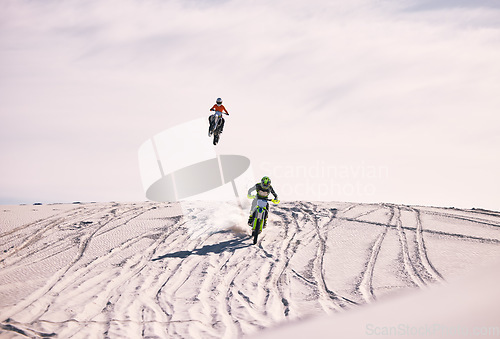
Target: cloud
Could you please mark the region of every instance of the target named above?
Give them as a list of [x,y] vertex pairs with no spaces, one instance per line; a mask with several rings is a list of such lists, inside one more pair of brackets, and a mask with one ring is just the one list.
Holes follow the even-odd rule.
[[[409,194],[397,188],[410,177],[418,187],[418,173],[432,167],[438,172],[451,173],[449,181],[467,181],[472,190],[480,179],[481,190],[471,198],[460,199],[461,204],[498,205],[487,183],[495,182],[500,160],[486,155],[498,149],[498,95],[500,72],[499,10],[488,1],[479,2],[476,7],[452,5],[448,0],[429,3],[382,1],[375,3],[368,1],[252,1],[82,1],[75,0],[64,2],[7,1],[2,3],[0,47],[1,102],[0,111],[5,122],[1,128],[2,156],[10,166],[1,170],[11,184],[2,183],[2,191],[13,193],[25,185],[16,172],[26,165],[18,158],[37,158],[40,171],[37,181],[45,183],[42,191],[57,187],[49,196],[56,197],[64,191],[77,195],[82,187],[68,180],[62,186],[57,179],[72,171],[87,188],[88,196],[106,199],[116,191],[116,201],[125,196],[139,200],[143,198],[139,188],[123,194],[123,181],[140,183],[136,162],[137,146],[153,135],[176,124],[206,115],[215,97],[223,96],[231,115],[218,151],[249,156],[257,167],[265,161],[282,165],[294,161],[304,165],[319,158],[332,165],[366,162],[391,166],[391,176],[371,199],[398,198],[400,202],[434,203],[427,190]],[[39,159],[30,144],[43,146],[50,160],[65,153],[72,162],[53,168],[50,161]],[[89,172],[81,163],[98,165],[106,173],[124,173],[122,181],[96,171]],[[480,170],[456,166],[466,153]],[[453,191],[439,193],[441,201],[457,201],[458,185]],[[425,184],[437,188],[443,179],[428,175]],[[291,195],[291,199],[316,199],[317,195]],[[343,200],[346,196],[331,194],[319,198]],[[30,189],[28,185],[23,190],[28,200]]]
[[407,7],[406,10],[411,11],[429,11],[442,10],[472,8],[500,9],[500,6],[497,1],[491,0],[484,0],[476,1],[472,2],[464,0],[452,0],[430,1],[429,0],[423,1],[417,1],[411,0],[406,2]]

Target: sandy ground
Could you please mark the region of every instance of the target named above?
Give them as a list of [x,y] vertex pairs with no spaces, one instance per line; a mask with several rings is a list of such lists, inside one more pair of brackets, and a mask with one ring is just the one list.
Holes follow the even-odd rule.
[[[215,338],[303,336],[317,331],[315,335],[328,337],[337,331],[338,337],[388,336],[407,323],[405,335],[448,337],[449,332],[414,332],[436,321],[451,328],[462,317],[470,330],[475,326],[500,327],[500,317],[489,319],[488,314],[498,314],[499,294],[495,288],[498,276],[489,274],[495,272],[500,258],[500,213],[491,211],[376,204],[358,204],[323,202],[288,202],[272,207],[268,226],[261,235],[256,246],[252,244],[246,224],[247,212],[232,204],[209,202],[163,203],[130,203],[59,204],[36,206],[0,206],[0,338],[29,337],[91,338],[108,337]],[[469,300],[458,296],[478,296]],[[416,319],[412,312],[425,315]],[[450,317],[438,318],[440,313]]]

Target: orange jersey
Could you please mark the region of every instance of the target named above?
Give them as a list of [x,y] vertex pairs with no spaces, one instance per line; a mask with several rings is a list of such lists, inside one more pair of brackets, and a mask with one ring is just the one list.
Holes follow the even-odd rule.
[[209,110],[213,110],[224,113],[224,112],[228,114],[227,110],[225,108],[222,104],[220,106],[216,104]]

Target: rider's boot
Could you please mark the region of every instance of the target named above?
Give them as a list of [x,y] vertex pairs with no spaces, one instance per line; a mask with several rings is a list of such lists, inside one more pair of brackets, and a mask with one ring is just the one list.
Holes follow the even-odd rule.
[[208,132],[208,133],[210,137],[213,133],[213,122],[211,119]]
[[251,228],[253,225],[253,218],[254,220],[253,215],[254,214],[250,215],[248,220],[248,224]]
[[213,116],[209,116],[209,127],[208,134],[210,137],[213,133],[212,129],[213,127]]
[[224,127],[225,121],[221,116],[221,122],[218,129],[219,129],[219,135],[221,135],[223,131]]
[[265,228],[267,224],[268,215],[269,213],[267,209],[265,212],[263,227],[264,228]]

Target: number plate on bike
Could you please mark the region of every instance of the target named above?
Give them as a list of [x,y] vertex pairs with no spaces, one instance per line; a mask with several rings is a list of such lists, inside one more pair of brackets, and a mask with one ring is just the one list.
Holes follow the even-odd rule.
[[258,200],[257,202],[257,206],[265,208],[267,205],[267,201],[265,200]]

